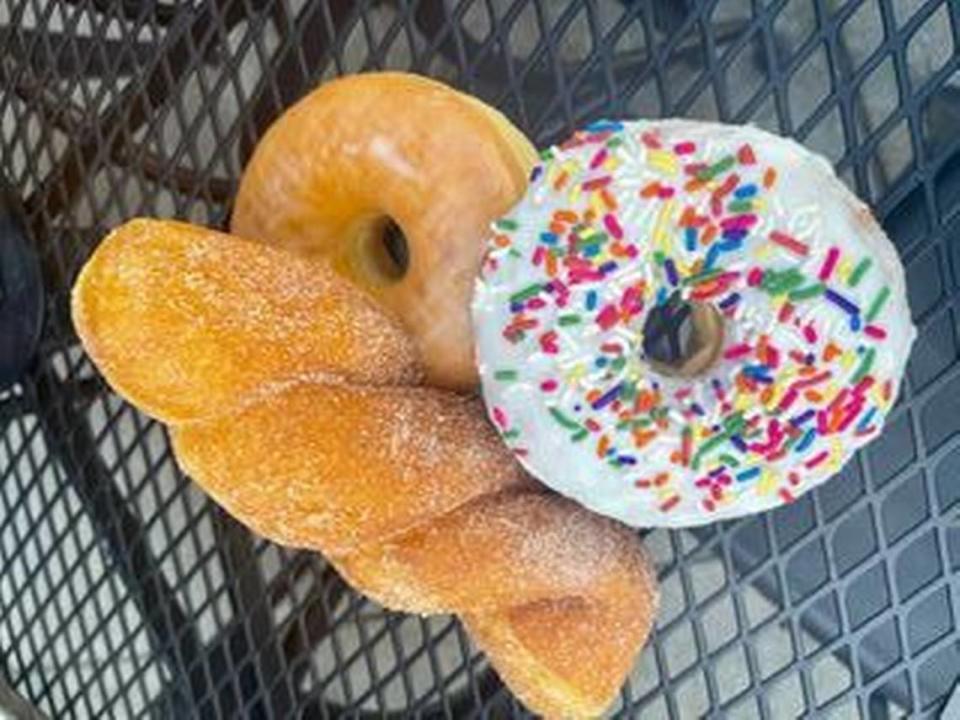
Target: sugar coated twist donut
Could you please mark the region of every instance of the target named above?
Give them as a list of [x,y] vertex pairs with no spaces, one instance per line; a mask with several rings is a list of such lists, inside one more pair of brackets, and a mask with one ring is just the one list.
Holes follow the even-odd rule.
[[[423,363],[431,346],[394,312],[403,305],[355,280],[354,269],[332,270],[327,260],[341,261],[328,234],[334,226],[299,227],[321,251],[302,254],[179,223],[137,220],[116,230],[102,242],[77,279],[72,308],[76,329],[89,354],[116,390],[170,426],[177,458],[190,475],[226,509],[262,535],[290,545],[321,550],[354,585],[388,607],[422,613],[457,612],[510,687],[539,714],[561,717],[595,717],[613,700],[650,630],[657,600],[655,580],[638,538],[630,530],[545,490],[525,475],[485,418],[480,400],[417,384],[423,376],[460,379],[458,361]],[[294,189],[289,210],[280,194],[270,198],[271,216],[256,216],[278,231],[280,245],[302,249],[289,230],[310,220],[308,196],[319,205],[335,180],[296,171],[291,174],[319,185]],[[387,156],[401,169],[419,157],[413,146],[394,146]],[[407,102],[446,108],[433,83],[427,96],[412,92]],[[318,112],[330,119],[327,105],[309,98],[291,113]],[[458,202],[425,209],[437,217],[463,209]],[[379,116],[384,109],[361,92],[369,112]],[[273,148],[298,145],[273,135]],[[472,178],[456,192],[471,196]],[[478,266],[481,253],[467,251]]]
[[826,162],[792,142],[755,129],[684,121],[599,122],[543,155],[525,198],[497,223],[473,303],[484,394],[494,422],[525,466],[549,485],[593,509],[637,526],[691,525],[758,511],[790,500],[836,473],[857,449],[877,435],[894,400],[915,333],[906,303],[903,270],[892,246],[866,209],[836,178]]

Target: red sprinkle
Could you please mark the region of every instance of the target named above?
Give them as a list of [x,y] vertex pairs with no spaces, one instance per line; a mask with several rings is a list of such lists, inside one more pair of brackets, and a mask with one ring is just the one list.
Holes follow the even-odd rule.
[[795,498],[790,491],[786,488],[779,488],[779,494],[781,498],[785,503],[789,503],[794,502]]
[[794,309],[792,304],[788,302],[781,307],[778,316],[778,320],[781,322],[787,322],[792,315]]
[[648,132],[644,132],[641,136],[641,140],[646,147],[654,149],[658,149],[662,147],[660,140],[654,133]]
[[606,159],[608,155],[606,148],[601,148],[595,155],[592,160],[590,164],[590,169],[595,169],[602,165]]
[[886,338],[887,334],[885,330],[882,327],[874,325],[866,325],[864,328],[864,332],[869,336],[873,338],[881,340]]
[[769,238],[772,242],[781,246],[800,256],[807,256],[809,253],[809,247],[795,238],[778,230],[775,230],[770,233]]
[[664,512],[668,512],[679,503],[681,499],[679,495],[673,495],[665,501],[660,505],[660,510]]
[[754,267],[749,272],[747,276],[747,282],[749,286],[754,287],[758,286],[763,282],[764,271],[758,267]]
[[755,155],[752,148],[749,144],[745,144],[738,149],[737,157],[740,164],[745,165],[753,165],[756,161]]
[[611,304],[604,307],[597,316],[596,319],[597,324],[604,330],[608,330],[616,324],[619,318],[619,314],[615,306]]
[[723,354],[724,359],[736,359],[749,354],[752,349],[750,345],[743,343],[729,347]]
[[834,246],[829,249],[823,264],[819,272],[819,279],[826,282],[830,277],[835,267],[840,255],[839,249]]
[[556,332],[552,330],[549,330],[539,337],[539,342],[542,352],[549,354],[557,354],[559,351],[559,347],[557,344],[558,337]]
[[544,392],[552,392],[556,390],[558,386],[557,380],[549,379],[544,381],[540,385],[540,389]]
[[581,184],[584,191],[591,191],[599,189],[609,185],[612,181],[612,176],[601,176],[603,177],[594,178]]
[[811,323],[803,327],[803,333],[805,338],[809,343],[813,344],[817,342],[818,337],[816,332]]
[[689,154],[694,152],[696,148],[695,143],[691,141],[684,141],[686,142],[677,143],[674,147],[674,152],[679,155],[684,155]]

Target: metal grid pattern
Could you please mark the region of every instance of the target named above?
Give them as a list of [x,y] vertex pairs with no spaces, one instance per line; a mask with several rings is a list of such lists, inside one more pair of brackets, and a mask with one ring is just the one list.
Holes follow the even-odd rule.
[[175,467],[164,430],[112,396],[79,349],[68,319],[68,288],[83,260],[110,226],[141,213],[223,226],[243,162],[270,119],[316,83],[337,74],[384,67],[414,70],[447,80],[501,108],[542,147],[596,117],[675,115],[755,124],[799,138],[834,161],[843,179],[876,207],[907,266],[910,303],[920,330],[902,397],[883,435],[834,481],[778,512],[688,532],[655,531],[648,536],[663,587],[663,613],[614,713],[619,717],[929,717],[942,706],[960,670],[960,522],[960,8],[949,0],[434,0],[328,1],[202,0],[183,2],[0,0],[0,169],[21,199],[46,287],[46,325],[36,357],[18,383],[0,393],[0,675],[50,717],[170,717],[508,717],[525,715],[451,617],[424,619],[389,613],[352,593],[317,555],[286,550],[254,537],[208,502]]

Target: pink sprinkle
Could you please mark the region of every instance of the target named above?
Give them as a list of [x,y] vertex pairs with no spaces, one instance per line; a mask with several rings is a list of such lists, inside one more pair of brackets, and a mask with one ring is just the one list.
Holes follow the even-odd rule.
[[590,164],[590,169],[595,169],[602,165],[605,160],[607,159],[608,155],[606,148],[601,148],[595,155],[592,160]]
[[887,334],[885,330],[882,327],[874,325],[866,325],[864,328],[864,332],[869,336],[873,338],[881,340],[886,338]]
[[829,249],[827,256],[820,270],[819,275],[820,280],[827,281],[830,277],[834,269],[839,258],[840,253],[838,248],[834,246]]
[[787,322],[790,318],[793,312],[793,306],[787,301],[782,307],[778,315],[778,320],[781,322]]
[[547,304],[545,300],[539,297],[534,297],[527,301],[525,308],[535,310],[544,308]]
[[668,199],[672,197],[675,193],[674,188],[667,186],[661,186],[658,190],[658,199]]
[[817,342],[818,337],[816,332],[811,323],[803,327],[803,332],[804,336],[808,343],[813,344]]
[[556,390],[558,386],[557,380],[550,379],[543,381],[540,385],[541,390],[545,392],[552,392]]
[[546,248],[542,245],[538,245],[533,255],[532,261],[535,266],[538,266],[542,263],[546,253]]
[[815,467],[820,464],[828,458],[830,452],[824,450],[806,462],[805,465],[809,470]]
[[632,244],[627,246],[625,251],[628,257],[632,259],[637,257],[639,253],[638,248]]
[[618,240],[623,238],[623,231],[615,216],[609,213],[604,216],[604,225],[614,238]]
[[508,425],[507,417],[503,410],[499,407],[494,406],[492,410],[494,420],[498,426],[502,429],[507,429]]
[[539,341],[541,349],[544,353],[551,354],[556,354],[559,352],[559,348],[557,344],[557,333],[551,329],[539,337]]
[[724,352],[723,357],[726,359],[736,359],[749,354],[752,350],[751,346],[745,343],[741,343],[730,347]]
[[753,214],[742,214],[726,218],[720,222],[720,227],[725,230],[732,229],[747,229],[757,222],[757,216]]
[[762,282],[764,274],[762,268],[754,267],[749,272],[747,276],[747,282],[749,286],[754,287],[759,286]]
[[596,317],[596,322],[603,330],[607,330],[614,326],[618,321],[619,317],[619,313],[614,305],[610,304],[604,307]]
[[679,155],[684,155],[693,153],[695,151],[696,147],[695,143],[691,141],[684,141],[686,142],[677,143],[674,147],[674,152]]
[[648,132],[644,132],[641,136],[641,140],[646,147],[654,149],[658,149],[662,147],[661,143],[659,139],[654,133]]
[[782,500],[787,504],[792,503],[795,499],[791,492],[786,488],[779,488],[779,494]]
[[798,397],[798,393],[796,389],[790,388],[778,405],[779,410],[783,411],[788,409]]
[[825,411],[822,410],[817,412],[817,430],[818,434],[823,435],[827,435],[829,431],[828,429],[827,414]]

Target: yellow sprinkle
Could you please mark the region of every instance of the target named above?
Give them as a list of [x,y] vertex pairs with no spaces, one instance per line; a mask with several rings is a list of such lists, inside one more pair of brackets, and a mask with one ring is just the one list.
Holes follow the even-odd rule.
[[885,399],[883,394],[882,383],[875,383],[869,391],[874,402],[880,409],[885,409],[889,402]]
[[653,229],[653,238],[655,243],[664,251],[669,251],[666,227],[670,222],[676,205],[676,200],[671,199],[663,204],[658,212]]
[[762,260],[768,259],[773,251],[772,243],[758,243],[753,254],[757,259]]
[[834,438],[831,444],[831,454],[828,463],[831,472],[835,473],[839,471],[841,458],[843,453],[843,447],[839,438]]
[[756,485],[756,490],[759,495],[768,495],[776,490],[778,485],[778,478],[776,474],[768,468],[763,468],[761,471],[760,478]]
[[606,211],[599,193],[594,192],[590,194],[590,205],[591,207],[598,217],[602,217]]
[[618,168],[620,164],[620,162],[617,158],[612,155],[610,155],[603,164],[603,168],[608,171],[612,171]]
[[852,264],[849,258],[845,258],[841,259],[837,266],[835,271],[842,282],[846,283],[849,276],[852,271]]
[[586,365],[580,363],[571,368],[567,375],[567,379],[571,382],[574,382],[584,377],[587,373]]
[[661,150],[651,149],[648,153],[648,165],[669,175],[676,175],[678,169],[678,163],[675,156],[665,151]]
[[765,198],[759,197],[754,196],[751,200],[753,212],[757,213],[761,213],[766,210],[768,204]]
[[580,197],[581,193],[581,183],[574,183],[568,197],[569,203],[571,206],[576,205]]
[[738,394],[735,399],[734,402],[735,409],[739,411],[744,411],[751,407],[753,401],[750,397],[745,394]]
[[853,366],[857,359],[855,353],[851,350],[846,350],[842,355],[840,359],[841,367],[845,370],[849,370]]

